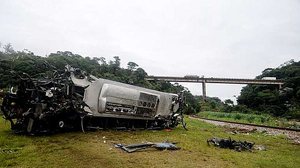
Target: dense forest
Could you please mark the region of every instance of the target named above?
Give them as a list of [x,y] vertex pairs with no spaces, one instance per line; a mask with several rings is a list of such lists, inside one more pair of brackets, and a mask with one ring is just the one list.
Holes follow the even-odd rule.
[[88,73],[98,77],[112,80],[156,90],[173,93],[178,93],[183,90],[185,90],[185,96],[187,104],[185,109],[185,113],[195,113],[200,111],[200,107],[199,100],[191,94],[188,89],[176,83],[172,84],[168,82],[162,82],[158,81],[150,82],[143,79],[147,76],[146,72],[134,62],[128,62],[127,67],[123,68],[121,66],[121,59],[115,55],[113,60],[107,60],[103,57],[86,57],[67,51],[59,51],[55,53],[51,53],[45,57],[38,56],[29,50],[15,51],[11,45],[7,44],[2,47],[3,48],[0,52],[0,89],[7,89],[14,80],[10,77],[12,76],[11,71],[19,73],[25,72],[31,76],[36,77],[40,74],[51,74],[54,69],[63,71],[67,63],[73,67],[80,68]]
[[7,89],[10,83],[14,82],[11,77],[11,71],[24,72],[33,76],[37,76],[42,73],[49,74],[55,69],[60,70],[64,70],[65,65],[69,64],[74,67],[84,70],[88,73],[99,77],[135,85],[166,92],[177,93],[186,89],[185,96],[187,104],[185,110],[186,114],[196,113],[200,111],[223,111],[228,112],[237,111],[245,113],[268,113],[272,115],[290,118],[300,119],[300,62],[289,61],[279,67],[274,69],[270,68],[265,69],[262,74],[256,77],[258,79],[265,77],[274,77],[285,80],[284,86],[280,89],[276,86],[260,85],[248,85],[242,89],[241,94],[237,99],[238,105],[234,105],[232,101],[228,99],[223,102],[218,97],[208,97],[204,102],[202,96],[193,96],[188,89],[177,83],[173,84],[169,82],[162,82],[158,81],[150,82],[143,79],[148,75],[136,62],[128,62],[125,68],[121,67],[121,60],[119,56],[113,57],[113,60],[107,60],[103,57],[86,57],[67,51],[59,51],[52,53],[45,57],[38,56],[29,50],[15,51],[11,45],[8,44],[1,47],[0,54],[0,89]]
[[242,89],[241,94],[237,100],[240,105],[244,105],[249,108],[257,111],[271,114],[275,116],[281,116],[283,117],[300,119],[300,61],[296,62],[294,60],[290,60],[276,68],[268,68],[263,71],[261,75],[257,76],[256,79],[261,79],[264,77],[275,77],[278,79],[282,79],[285,83],[281,89],[278,88],[278,86],[266,85],[248,85]]

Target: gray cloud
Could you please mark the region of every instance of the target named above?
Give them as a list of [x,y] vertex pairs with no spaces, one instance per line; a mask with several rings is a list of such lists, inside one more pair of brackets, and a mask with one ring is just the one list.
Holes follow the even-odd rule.
[[[58,50],[68,50],[86,56],[102,56],[110,58],[116,55],[120,56],[124,66],[129,61],[135,61],[151,75],[174,75],[182,76],[188,74],[195,74],[216,77],[230,77],[253,78],[269,67],[275,67],[291,59],[300,60],[300,5],[298,0],[251,0],[237,1],[231,0],[227,1],[217,0],[170,0],[142,1],[138,0],[84,1],[69,0],[65,1],[54,0],[48,1],[42,0],[38,1],[30,0],[21,1],[13,0],[1,0],[0,5],[0,42],[5,43],[11,42],[15,48],[21,50],[26,48],[40,55],[45,55]],[[218,96],[222,98],[230,98],[234,95],[238,95],[242,85],[218,85],[208,84],[208,96]],[[194,94],[201,94],[201,84],[185,84]]]

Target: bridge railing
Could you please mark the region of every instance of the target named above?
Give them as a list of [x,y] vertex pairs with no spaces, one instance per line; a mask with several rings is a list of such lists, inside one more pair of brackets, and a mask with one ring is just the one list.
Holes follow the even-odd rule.
[[162,76],[148,76],[144,79],[151,81],[152,80],[157,80],[173,82],[191,82],[204,83],[202,82],[209,83],[219,83],[238,84],[264,84],[279,85],[283,85],[285,81],[281,80],[277,80],[261,79],[251,79],[233,78],[216,78],[210,77],[212,78],[196,77],[180,77]]

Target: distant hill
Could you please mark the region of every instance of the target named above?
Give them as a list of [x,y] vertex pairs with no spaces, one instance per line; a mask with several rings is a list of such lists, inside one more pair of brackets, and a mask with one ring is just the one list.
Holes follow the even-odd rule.
[[125,83],[171,93],[178,93],[183,90],[187,90],[185,94],[187,105],[185,109],[185,114],[197,113],[200,111],[231,111],[252,112],[246,108],[271,114],[275,116],[284,116],[284,117],[300,119],[300,62],[289,61],[279,67],[274,69],[270,68],[265,69],[261,75],[257,76],[258,79],[265,77],[274,77],[287,81],[280,91],[277,86],[263,85],[248,85],[242,89],[241,94],[238,98],[238,106],[233,106],[232,100],[227,100],[223,102],[218,98],[207,98],[205,103],[201,96],[194,96],[185,88],[177,83],[173,84],[169,82],[155,81],[151,82],[144,80],[148,73],[135,62],[128,62],[126,68],[120,67],[121,63],[121,59],[117,56],[113,57],[113,60],[107,60],[103,57],[86,57],[67,51],[59,51],[52,53],[45,57],[38,56],[29,50],[15,51],[11,45],[9,44],[2,46],[3,50],[0,50],[0,88],[7,88],[16,81],[12,76],[10,72],[12,70],[20,73],[25,72],[32,76],[37,76],[42,73],[50,75],[54,69],[62,72],[67,64],[83,70],[98,77],[117,81]]
[[241,94],[238,98],[237,102],[242,105],[245,105],[249,108],[271,114],[275,116],[282,116],[290,118],[295,118],[300,120],[300,61],[298,62],[292,60],[283,64],[276,68],[268,68],[263,71],[262,74],[256,77],[258,79],[265,77],[276,77],[277,79],[281,79],[285,81],[285,83],[279,91],[278,86],[262,85],[248,85],[241,90]]
[[145,76],[148,76],[146,72],[134,62],[128,62],[127,67],[125,68],[120,67],[121,63],[119,56],[115,56],[113,60],[108,61],[103,57],[86,57],[67,51],[57,51],[56,53],[52,53],[45,57],[38,56],[27,50],[19,51],[15,51],[12,46],[10,44],[3,46],[3,51],[0,51],[0,89],[9,87],[9,85],[16,82],[16,80],[12,78],[11,72],[12,70],[20,73],[24,72],[36,78],[40,74],[44,74],[51,75],[54,69],[60,71],[64,71],[65,65],[69,64],[73,67],[79,68],[89,73],[98,77],[112,80],[134,85],[166,92],[177,93],[183,90],[186,90],[185,95],[188,106],[185,110],[185,113],[195,113],[199,111],[199,103],[191,93],[181,85],[168,82],[157,81],[151,82],[144,80]]

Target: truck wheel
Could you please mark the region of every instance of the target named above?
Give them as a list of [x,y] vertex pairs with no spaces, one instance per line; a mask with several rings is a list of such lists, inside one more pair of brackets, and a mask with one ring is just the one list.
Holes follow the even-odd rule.
[[65,124],[65,122],[61,120],[58,122],[59,129],[60,128],[64,128]]

